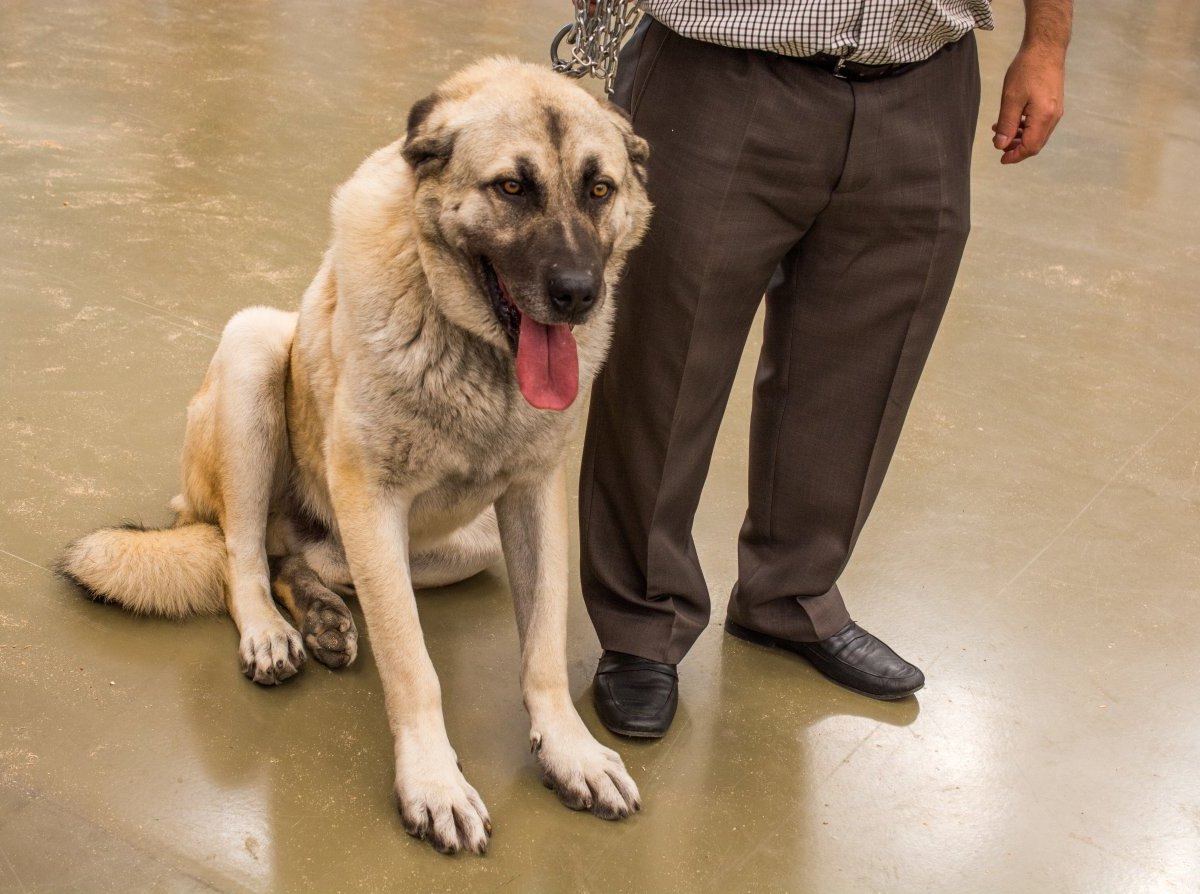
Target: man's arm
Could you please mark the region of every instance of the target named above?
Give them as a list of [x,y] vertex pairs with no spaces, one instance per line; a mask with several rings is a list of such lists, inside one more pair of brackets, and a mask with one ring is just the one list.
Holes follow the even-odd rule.
[[1002,164],[1013,164],[1037,154],[1047,142],[1064,111],[1064,76],[1066,49],[1070,38],[1073,0],[1025,0],[1026,17],[1023,42],[1005,77],[998,120],[992,127],[995,134],[992,144],[1002,152]]

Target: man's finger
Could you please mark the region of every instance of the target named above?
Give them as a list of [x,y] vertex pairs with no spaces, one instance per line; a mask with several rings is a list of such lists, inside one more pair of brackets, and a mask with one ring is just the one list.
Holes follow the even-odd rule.
[[1048,111],[1032,110],[1025,126],[1023,141],[1030,151],[1029,155],[1035,155],[1045,146],[1058,120],[1057,116]]
[[1021,142],[1017,142],[1002,154],[1001,159],[1001,164],[1013,164],[1022,161],[1031,156],[1030,152],[1025,144]]
[[1025,98],[1005,93],[1002,97],[999,117],[993,128],[995,134],[993,140],[994,146],[999,149],[1007,149],[1016,135],[1021,124],[1021,117],[1024,110]]
[[1018,139],[1009,144],[1001,158],[1002,164],[1015,164],[1037,155],[1045,145],[1060,117],[1052,112],[1031,111],[1029,115],[1023,117],[1023,126]]
[[[1025,120],[1024,114],[1021,118],[1021,122],[1017,129],[1016,134],[1011,136],[1009,140],[1008,148],[1013,148],[1023,140]],[[993,133],[998,132],[998,125],[994,124],[992,126]]]

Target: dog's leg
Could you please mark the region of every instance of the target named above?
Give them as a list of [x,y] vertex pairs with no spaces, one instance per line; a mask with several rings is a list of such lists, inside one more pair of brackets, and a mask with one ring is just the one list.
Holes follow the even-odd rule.
[[342,598],[325,586],[317,575],[299,554],[283,558],[279,565],[279,570],[273,581],[273,590],[278,602],[288,610],[304,639],[305,644],[319,662],[333,669],[347,666],[355,660],[357,653],[357,632],[352,615]]
[[431,548],[414,552],[411,558],[411,571],[414,588],[439,587],[462,581],[481,572],[499,560],[501,556],[501,547],[494,509],[490,507],[469,524],[456,531],[444,541]]
[[226,327],[209,372],[217,391],[215,454],[211,459],[220,492],[220,523],[224,532],[228,556],[227,595],[229,610],[240,632],[239,652],[243,673],[259,684],[276,684],[296,674],[306,659],[300,634],[280,615],[271,598],[266,540],[271,499],[287,461],[284,387],[295,316],[265,309],[256,309],[236,315]]
[[561,465],[547,479],[522,486],[513,484],[496,504],[502,542],[512,588],[522,653],[521,677],[524,700],[531,719],[531,743],[547,782],[572,809],[587,809],[605,819],[623,818],[640,809],[640,795],[618,754],[593,739],[571,702],[566,669],[566,635],[568,576],[567,503],[564,472]]
[[[373,470],[366,467],[352,447],[334,442],[329,467],[331,492],[344,547],[367,625],[383,689],[389,722],[394,738],[396,765],[396,798],[408,833],[430,841],[443,854],[465,849],[481,854],[486,850],[491,828],[488,812],[477,792],[464,778],[445,729],[439,683],[423,639],[410,575],[408,551],[408,516],[411,500],[379,485]],[[334,432],[352,430],[349,425],[333,425]]]

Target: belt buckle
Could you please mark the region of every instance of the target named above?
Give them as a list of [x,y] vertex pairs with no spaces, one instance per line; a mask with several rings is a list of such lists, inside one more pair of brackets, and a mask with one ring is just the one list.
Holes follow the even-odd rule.
[[845,57],[838,55],[836,63],[831,72],[836,77],[844,80],[848,79],[848,75],[843,71],[847,61]]

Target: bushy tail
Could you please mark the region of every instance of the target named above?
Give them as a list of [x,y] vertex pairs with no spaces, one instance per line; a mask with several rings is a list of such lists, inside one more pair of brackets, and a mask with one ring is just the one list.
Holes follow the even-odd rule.
[[84,588],[93,599],[116,603],[135,613],[180,618],[193,614],[217,613],[225,609],[226,548],[220,528],[213,524],[194,523],[160,530],[146,529],[134,525],[96,530],[72,543],[58,560],[57,570]]

